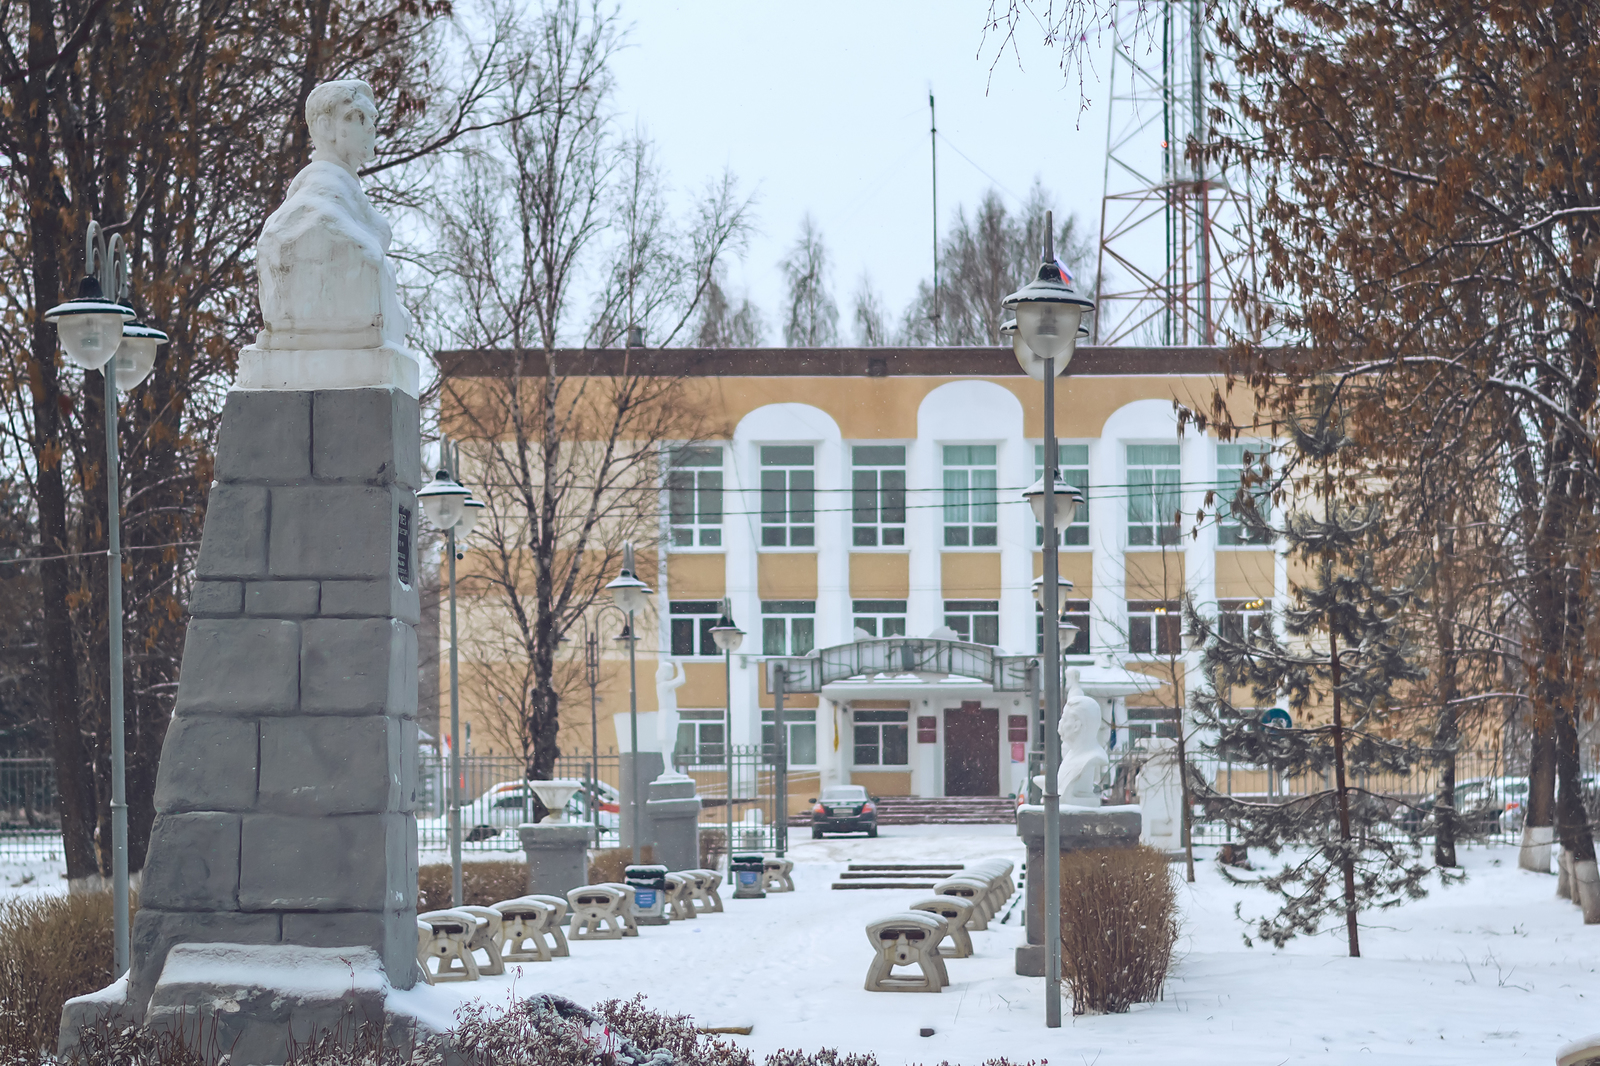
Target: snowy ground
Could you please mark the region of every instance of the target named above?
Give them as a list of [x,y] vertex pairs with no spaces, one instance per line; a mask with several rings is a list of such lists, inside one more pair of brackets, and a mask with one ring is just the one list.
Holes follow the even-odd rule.
[[643,993],[654,1008],[693,1014],[704,1026],[753,1025],[751,1036],[735,1038],[761,1054],[787,1047],[874,1051],[883,1063],[980,1063],[993,1056],[1099,1066],[1164,1063],[1277,1066],[1286,1063],[1550,1063],[1561,1044],[1600,1028],[1600,927],[1584,927],[1575,906],[1554,897],[1555,879],[1517,871],[1513,849],[1467,850],[1468,881],[1401,910],[1374,916],[1363,928],[1364,959],[1345,958],[1343,931],[1294,943],[1284,951],[1244,947],[1234,903],[1265,905],[1265,896],[1225,885],[1209,861],[1200,865],[1197,885],[1183,885],[1184,934],[1165,1000],[1118,1016],[1071,1018],[1056,1032],[1043,1026],[1043,981],[1013,974],[1013,950],[1023,935],[1014,923],[973,934],[976,956],[948,962],[952,985],[939,995],[866,993],[861,986],[871,956],[863,925],[925,893],[901,891],[830,891],[833,875],[851,861],[969,861],[999,855],[1020,863],[1021,850],[1011,826],[885,826],[878,839],[802,840],[794,848],[797,892],[756,900],[727,900],[727,913],[643,930],[639,940],[575,944],[572,958],[524,966],[507,978],[404,994],[439,1000],[551,990],[585,1003]]
[[[1013,975],[1013,951],[1023,934],[1014,923],[973,934],[976,956],[948,962],[952,985],[939,995],[866,993],[861,986],[871,956],[863,925],[925,893],[905,891],[830,891],[834,876],[849,862],[1021,860],[1020,845],[1009,826],[885,826],[878,839],[797,840],[796,892],[755,900],[726,900],[726,913],[644,930],[639,940],[577,943],[570,958],[513,967],[506,977],[396,994],[404,1008],[443,1022],[463,999],[478,997],[499,1004],[513,994],[553,991],[587,1004],[642,992],[653,1008],[693,1014],[705,1026],[752,1025],[750,1037],[733,1037],[762,1055],[780,1048],[871,1050],[887,1065],[949,1062],[975,1066],[992,1057],[1102,1066],[1179,1062],[1199,1066],[1277,1066],[1288,1063],[1552,1063],[1561,1044],[1600,1028],[1600,926],[1584,927],[1575,906],[1554,897],[1555,879],[1518,871],[1513,848],[1465,850],[1468,882],[1363,923],[1363,959],[1346,958],[1342,928],[1283,949],[1245,948],[1233,908],[1266,909],[1266,895],[1227,886],[1209,861],[1200,864],[1198,884],[1181,886],[1185,930],[1164,1000],[1119,1016],[1071,1018],[1056,1032],[1043,1026],[1043,981]],[[59,864],[0,865],[0,896],[63,888]]]

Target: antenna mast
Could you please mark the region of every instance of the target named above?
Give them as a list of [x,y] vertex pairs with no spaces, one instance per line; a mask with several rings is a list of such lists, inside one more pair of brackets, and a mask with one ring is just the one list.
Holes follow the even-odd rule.
[[937,133],[934,97],[930,89],[929,96],[930,118],[930,141],[932,180],[932,240],[933,262],[933,300],[931,318],[934,344],[938,346],[941,317],[939,271],[939,244],[937,194],[937,160],[936,139]]

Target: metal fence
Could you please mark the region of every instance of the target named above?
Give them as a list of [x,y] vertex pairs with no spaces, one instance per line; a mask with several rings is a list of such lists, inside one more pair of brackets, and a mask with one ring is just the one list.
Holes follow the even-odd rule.
[[[1528,789],[1525,756],[1508,758],[1499,748],[1460,751],[1456,756],[1455,793],[1460,843],[1519,843]],[[1386,839],[1432,841],[1434,804],[1443,768],[1430,762],[1418,764],[1408,773],[1352,774],[1346,784],[1362,792],[1365,802],[1378,805],[1370,810],[1366,832]],[[1322,774],[1286,775],[1269,767],[1240,764],[1204,757],[1190,758],[1191,769],[1220,795],[1276,804],[1332,790],[1335,783],[1331,768]],[[1149,753],[1138,749],[1116,752],[1108,775],[1111,803],[1138,803],[1137,774]],[[1234,839],[1234,829],[1203,802],[1196,803],[1192,834],[1196,844],[1220,844]],[[1600,820],[1600,789],[1590,788],[1585,792],[1591,820]],[[1594,766],[1584,765],[1585,782],[1594,782]]]
[[[704,745],[696,751],[677,750],[674,754],[674,768],[694,779],[702,802],[700,821],[703,830],[726,829],[731,801],[734,851],[776,851],[779,816],[777,804],[777,766],[772,745],[733,745],[729,751],[720,745]],[[793,814],[799,801],[815,794],[821,778],[817,770],[790,771],[787,778],[788,811]]]
[[[531,792],[522,786],[525,768],[520,757],[471,755],[460,758],[463,852],[493,854],[506,858],[522,856],[517,826],[532,819]],[[553,777],[581,780],[586,786],[568,805],[568,820],[593,825],[597,847],[614,847],[620,842],[616,806],[620,782],[620,758],[614,750],[595,756],[593,793],[600,802],[589,805],[591,762],[589,755],[558,757]],[[417,814],[419,852],[424,853],[424,862],[438,860],[428,853],[449,852],[448,804],[448,760],[425,750],[419,762],[420,805]]]

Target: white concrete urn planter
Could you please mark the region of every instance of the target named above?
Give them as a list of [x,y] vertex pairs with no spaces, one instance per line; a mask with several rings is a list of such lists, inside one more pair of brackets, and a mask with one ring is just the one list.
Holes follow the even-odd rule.
[[529,781],[528,784],[550,812],[549,822],[566,822],[566,805],[575,793],[583,789],[583,782],[576,779],[554,779],[541,781]]

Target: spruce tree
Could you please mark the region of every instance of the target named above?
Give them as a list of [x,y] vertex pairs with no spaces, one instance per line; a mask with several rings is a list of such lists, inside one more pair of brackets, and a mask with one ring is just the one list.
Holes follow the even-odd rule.
[[[1414,744],[1383,734],[1384,721],[1397,688],[1422,677],[1400,617],[1417,581],[1397,586],[1383,581],[1372,565],[1385,536],[1382,501],[1362,498],[1338,470],[1348,439],[1328,404],[1318,416],[1290,426],[1295,460],[1308,473],[1298,481],[1307,506],[1289,509],[1278,530],[1303,576],[1281,617],[1249,631],[1203,617],[1191,602],[1186,607],[1190,632],[1202,640],[1205,684],[1190,687],[1190,704],[1208,753],[1222,760],[1265,767],[1296,791],[1288,797],[1238,798],[1200,784],[1200,801],[1229,824],[1245,847],[1287,857],[1276,872],[1251,875],[1220,866],[1229,881],[1266,888],[1283,899],[1277,912],[1256,921],[1255,935],[1280,947],[1295,935],[1316,933],[1331,915],[1344,916],[1350,956],[1359,956],[1358,916],[1362,910],[1386,909],[1423,895],[1428,870],[1414,841],[1396,838],[1385,798],[1363,786],[1368,774],[1408,772],[1425,753]],[[1229,505],[1239,520],[1269,532],[1246,489]],[[1288,709],[1294,722],[1290,729],[1263,723],[1263,711],[1273,706]]]

